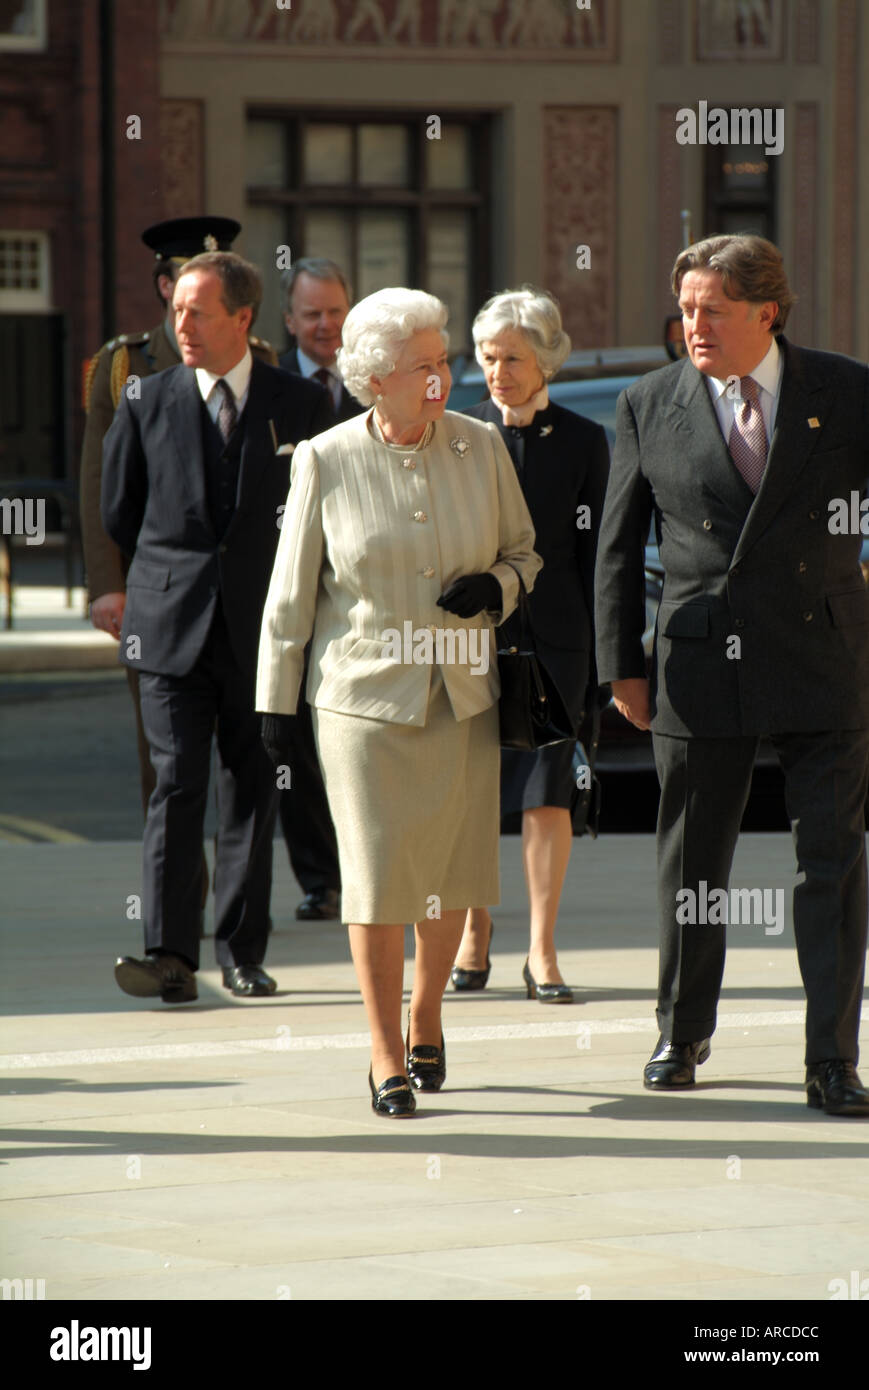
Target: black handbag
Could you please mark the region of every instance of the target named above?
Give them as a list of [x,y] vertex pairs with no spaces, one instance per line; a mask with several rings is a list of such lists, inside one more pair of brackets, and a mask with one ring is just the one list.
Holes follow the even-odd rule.
[[[600,709],[594,702],[591,717],[584,722],[589,728],[587,745],[581,737],[575,744],[571,768],[573,786],[570,811],[571,815],[572,832],[574,836],[588,835],[595,840],[599,833],[601,802],[601,785],[595,771],[600,729]],[[585,728],[581,728],[580,733],[585,734]]]
[[501,747],[529,751],[552,744],[576,739],[576,731],[558,687],[537,654],[531,625],[528,598],[522,578],[517,572],[519,591],[517,607],[518,630],[516,641],[512,642],[504,627],[498,629],[497,663],[501,687],[499,710]]

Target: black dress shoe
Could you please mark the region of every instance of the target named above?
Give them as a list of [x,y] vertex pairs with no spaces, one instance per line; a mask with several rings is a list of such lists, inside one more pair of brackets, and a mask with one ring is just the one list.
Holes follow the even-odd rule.
[[277,987],[276,981],[257,965],[238,965],[223,968],[223,984],[235,995],[241,997],[266,996],[274,993]]
[[333,889],[320,888],[308,893],[296,909],[295,915],[297,920],[338,920],[340,915],[340,893]]
[[416,1109],[416,1101],[407,1077],[398,1075],[386,1079],[379,1087],[375,1087],[371,1070],[368,1077],[372,1098],[372,1108],[377,1114],[394,1118],[402,1118],[412,1115]]
[[147,953],[143,960],[130,957],[118,958],[114,969],[116,982],[123,991],[134,997],[159,997],[166,1003],[183,1003],[196,1000],[198,996],[195,972],[183,961],[175,955]]
[[407,1065],[407,1077],[416,1090],[426,1092],[439,1092],[446,1078],[445,1047],[442,1033],[440,1047],[429,1045],[415,1045],[411,1050],[408,1033],[407,1046],[408,1050]]
[[523,976],[526,986],[526,996],[529,1000],[535,998],[542,1003],[574,1003],[574,995],[572,989],[565,984],[538,984],[534,979],[530,971],[527,958],[523,970]]
[[476,991],[483,990],[487,985],[491,969],[491,962],[489,956],[494,930],[494,923],[490,918],[490,927],[489,940],[487,944],[487,956],[485,968],[480,970],[468,969],[454,966],[451,972],[450,978],[454,988],[458,991]]
[[709,1038],[697,1042],[677,1043],[660,1036],[654,1053],[644,1068],[644,1086],[649,1089],[679,1089],[694,1084],[696,1066],[706,1061],[711,1051]]
[[850,1116],[869,1116],[869,1092],[863,1087],[853,1062],[839,1059],[832,1059],[808,1065],[806,1074],[807,1102],[811,1108],[822,1108],[827,1114]]

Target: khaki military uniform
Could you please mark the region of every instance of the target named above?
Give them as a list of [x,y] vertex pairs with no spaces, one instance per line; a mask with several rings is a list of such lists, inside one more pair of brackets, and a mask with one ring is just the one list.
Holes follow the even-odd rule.
[[[125,592],[125,577],[129,562],[103,529],[100,510],[103,439],[111,423],[122,392],[130,376],[147,377],[179,364],[180,360],[164,323],[146,332],[120,335],[104,345],[90,362],[85,379],[85,408],[87,412],[80,468],[80,510],[82,541],[88,593],[91,602],[107,594]],[[155,780],[140,714],[137,672],[126,668],[135,709],[143,807],[146,811]],[[277,367],[277,355],[268,343],[252,336],[249,341],[253,355]]]

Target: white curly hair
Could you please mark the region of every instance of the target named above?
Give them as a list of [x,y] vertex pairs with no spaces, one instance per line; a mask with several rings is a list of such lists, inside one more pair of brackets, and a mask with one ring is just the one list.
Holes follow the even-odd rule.
[[376,397],[369,382],[372,375],[383,379],[393,371],[403,346],[415,333],[429,329],[437,329],[448,346],[449,338],[444,327],[448,317],[448,309],[440,300],[426,292],[399,287],[381,289],[359,301],[349,312],[342,327],[342,346],[337,355],[337,365],[348,391],[364,406],[371,405]]

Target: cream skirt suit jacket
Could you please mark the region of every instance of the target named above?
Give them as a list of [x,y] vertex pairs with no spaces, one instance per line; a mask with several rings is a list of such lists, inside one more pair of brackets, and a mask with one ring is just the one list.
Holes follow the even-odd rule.
[[[383,444],[371,434],[370,411],[298,445],[261,632],[256,695],[256,710],[277,714],[296,713],[308,640],[312,648],[306,695],[312,707],[316,741],[339,846],[345,922],[417,922],[451,909],[499,900],[498,865],[499,800],[498,679],[493,627],[516,608],[519,570],[529,591],[543,562],[533,549],[534,530],[511,459],[494,425],[446,411],[422,451]],[[456,578],[481,571],[493,574],[502,586],[502,609],[464,620],[438,607],[435,601]],[[438,649],[438,629],[453,635]],[[433,636],[427,652],[422,638],[426,628]]]

